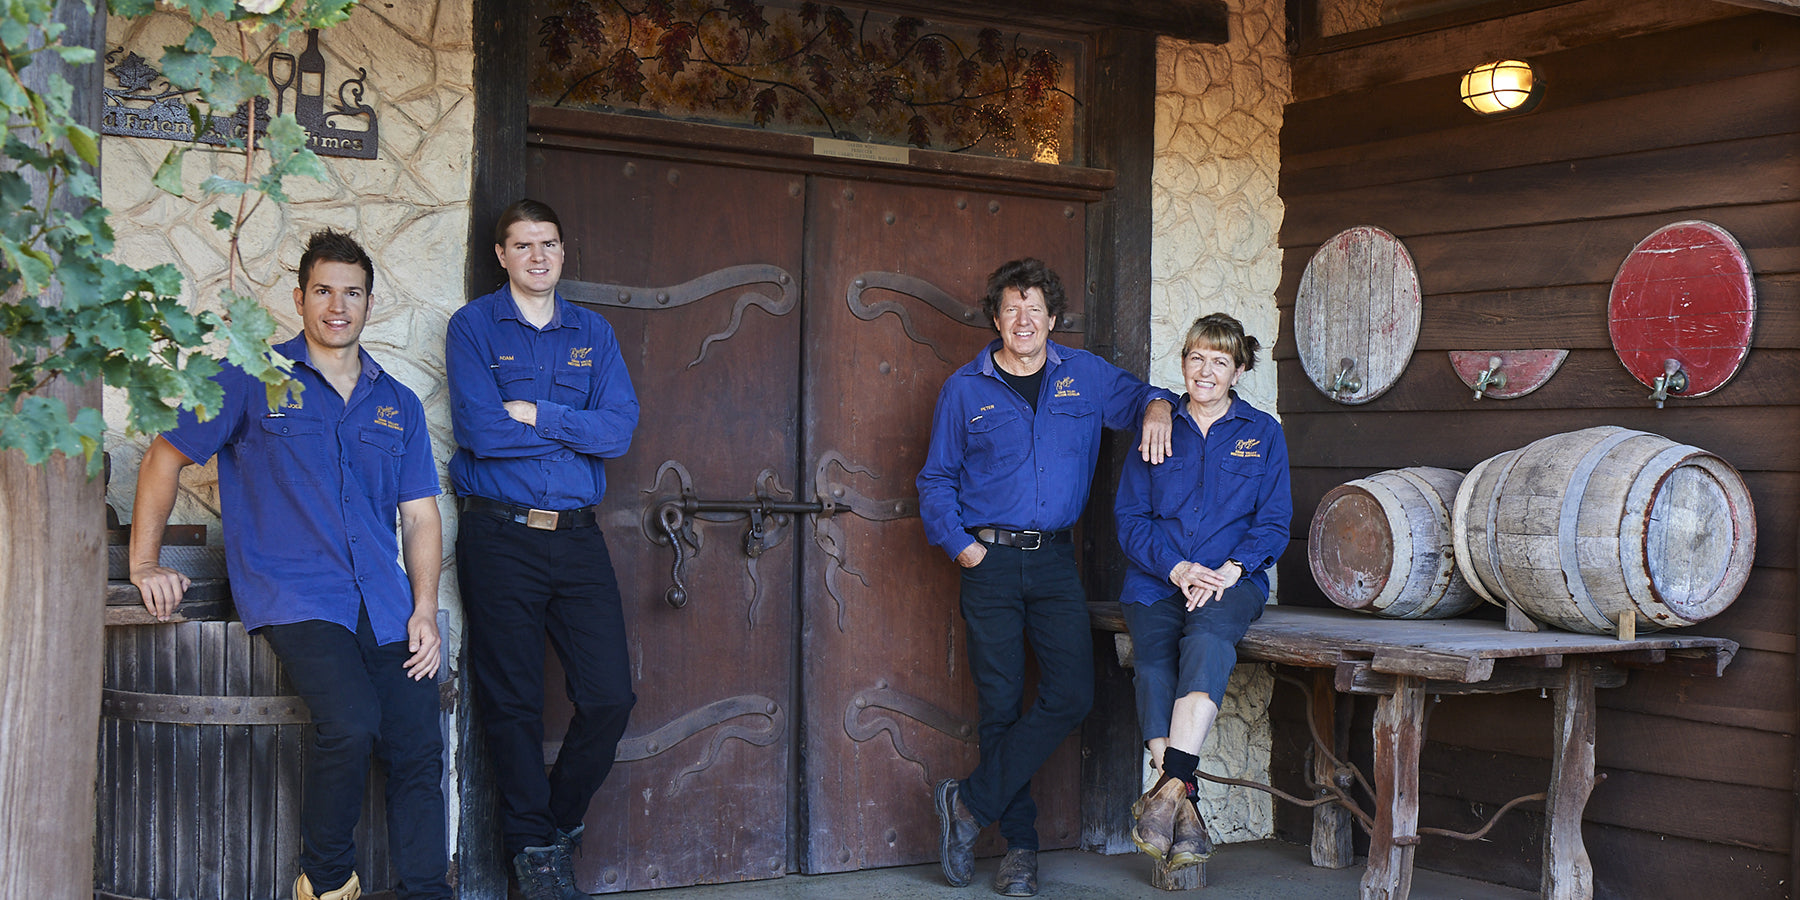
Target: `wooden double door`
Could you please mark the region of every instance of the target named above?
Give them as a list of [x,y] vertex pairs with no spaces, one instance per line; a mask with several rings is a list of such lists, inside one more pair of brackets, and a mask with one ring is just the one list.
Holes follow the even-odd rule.
[[[617,332],[643,411],[630,453],[610,464],[605,526],[625,598],[637,703],[617,766],[591,808],[577,872],[583,890],[609,892],[919,863],[938,857],[931,784],[966,774],[976,762],[976,703],[968,676],[955,566],[924,539],[913,481],[926,455],[935,400],[946,377],[994,337],[978,306],[987,273],[1004,260],[1033,254],[1058,269],[1069,289],[1073,323],[1080,325],[1087,196],[1009,190],[973,179],[935,183],[810,172],[804,161],[753,160],[539,136],[529,148],[528,192],[559,210],[568,247],[562,292],[603,312]],[[1077,747],[1071,738],[1037,779],[1041,834],[1047,847],[1075,846],[1079,835]],[[546,718],[550,755],[569,713],[554,686]]]

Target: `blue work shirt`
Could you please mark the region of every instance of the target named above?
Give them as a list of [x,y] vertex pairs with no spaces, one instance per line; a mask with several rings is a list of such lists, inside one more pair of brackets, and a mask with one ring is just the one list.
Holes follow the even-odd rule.
[[1125,460],[1115,507],[1119,541],[1130,564],[1122,591],[1121,602],[1149,604],[1169,596],[1176,590],[1168,576],[1177,564],[1187,560],[1211,568],[1222,567],[1227,559],[1235,559],[1244,565],[1243,580],[1258,586],[1266,598],[1269,588],[1267,569],[1287,549],[1293,512],[1287,448],[1279,422],[1231,392],[1231,408],[1202,435],[1183,395],[1174,418],[1172,455],[1154,468],[1134,455]]
[[294,362],[291,376],[305,387],[276,410],[268,409],[265,384],[237,367],[228,365],[214,378],[225,391],[221,412],[203,423],[187,410],[163,437],[191,461],[203,462],[217,454],[225,554],[233,601],[246,629],[313,620],[333,622],[355,632],[360,608],[366,608],[378,644],[407,640],[407,622],[414,610],[412,590],[400,563],[396,528],[399,503],[441,493],[422,405],[415,394],[359,349],[362,370],[347,402],[312,365],[303,334],[274,348]]
[[[540,509],[565,511],[599,504],[605,493],[604,459],[620,457],[627,451],[639,417],[639,405],[612,327],[598,314],[556,296],[552,320],[540,330],[524,320],[508,286],[470,302],[451,318],[446,337],[446,365],[457,451],[449,466],[455,492]],[[537,403],[535,427],[511,419],[502,403],[514,400]]]
[[1047,342],[1045,368],[1036,410],[1003,381],[992,359],[1001,342],[996,339],[973,360],[949,376],[938,398],[927,460],[917,478],[920,513],[928,540],[954,558],[976,540],[964,529],[991,526],[1009,530],[1059,531],[1073,526],[1086,504],[1097,459],[1102,425],[1120,430],[1137,428],[1148,402],[1160,398],[1173,402],[1174,394],[1153,387],[1090,352]]

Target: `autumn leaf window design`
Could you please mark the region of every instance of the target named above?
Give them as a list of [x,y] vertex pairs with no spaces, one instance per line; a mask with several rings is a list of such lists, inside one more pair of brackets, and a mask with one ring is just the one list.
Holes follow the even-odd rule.
[[761,3],[748,0],[535,0],[530,94],[533,104],[615,111],[644,111],[670,117],[821,136],[1055,163],[1075,163],[1077,95],[1086,47],[1076,40],[975,26],[951,25],[843,6]]

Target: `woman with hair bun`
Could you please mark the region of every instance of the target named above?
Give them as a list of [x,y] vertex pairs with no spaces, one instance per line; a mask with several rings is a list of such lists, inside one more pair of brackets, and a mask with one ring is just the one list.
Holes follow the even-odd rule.
[[1260,615],[1269,593],[1268,569],[1288,545],[1292,513],[1287,450],[1279,422],[1238,397],[1232,387],[1254,365],[1259,343],[1230,315],[1212,314],[1196,320],[1183,342],[1182,369],[1186,391],[1175,415],[1172,455],[1155,467],[1135,456],[1126,461],[1116,501],[1117,535],[1130,564],[1120,600],[1134,647],[1136,703],[1142,734],[1161,777],[1133,806],[1133,840],[1143,851],[1175,868],[1196,864],[1212,853],[1212,842],[1196,806],[1198,754],[1214,722],[1236,658],[1235,645]]

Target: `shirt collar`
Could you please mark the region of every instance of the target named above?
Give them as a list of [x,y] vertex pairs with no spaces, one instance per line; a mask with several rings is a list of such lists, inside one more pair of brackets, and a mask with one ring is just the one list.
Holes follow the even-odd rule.
[[[1246,418],[1244,404],[1237,395],[1235,389],[1230,389],[1229,393],[1231,404],[1226,413],[1213,423],[1215,424],[1232,418]],[[1175,413],[1176,418],[1184,418],[1198,430],[1198,424],[1191,414],[1189,406],[1190,395],[1184,392],[1179,399]]]
[[[282,343],[273,345],[274,349],[285,357],[299,365],[303,365],[323,380],[323,375],[310,360],[310,349],[303,332]],[[384,374],[383,369],[359,342],[358,349],[360,364],[359,382],[371,382]]]
[[[496,305],[496,320],[512,319],[528,326],[511,291],[510,282],[502,286],[499,292],[504,296],[505,302]],[[552,317],[543,328],[534,330],[549,330],[562,327],[564,323],[563,308],[565,302],[559,293],[554,293]]]
[[[982,374],[1000,377],[993,360],[994,353],[1003,346],[1001,340],[997,338],[988,344],[976,361]],[[1044,369],[1039,371],[1046,371],[1062,363],[1062,357],[1057,344],[1053,341],[1046,341],[1045,357],[1046,357]]]

